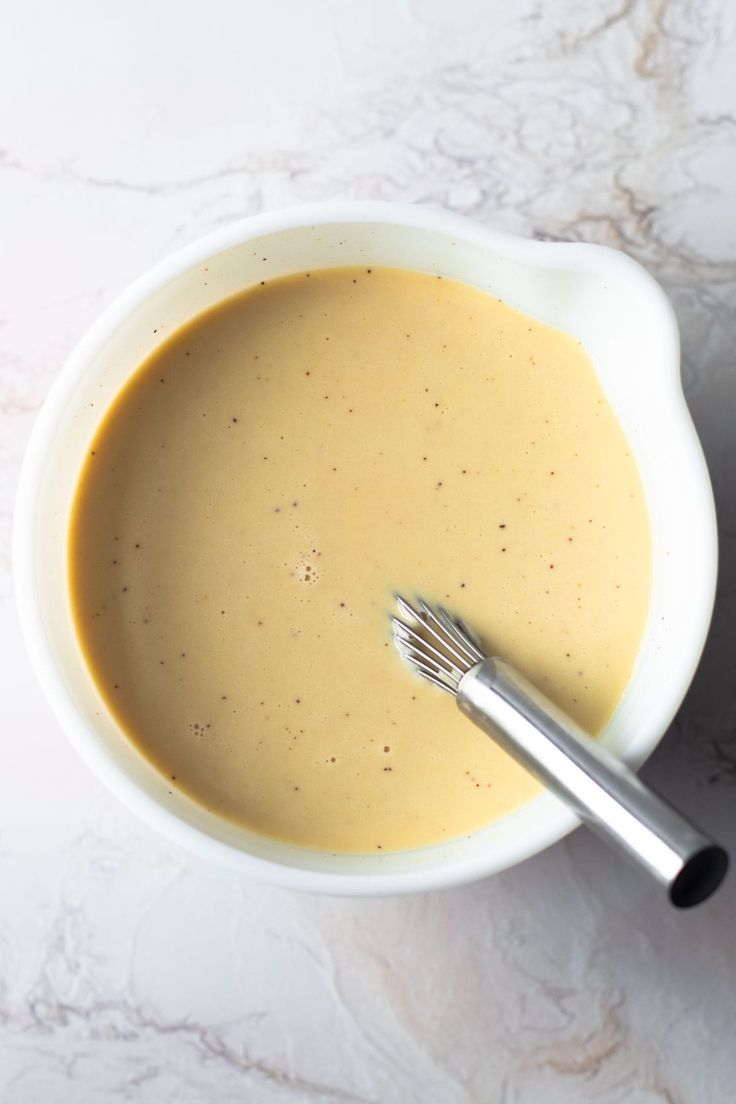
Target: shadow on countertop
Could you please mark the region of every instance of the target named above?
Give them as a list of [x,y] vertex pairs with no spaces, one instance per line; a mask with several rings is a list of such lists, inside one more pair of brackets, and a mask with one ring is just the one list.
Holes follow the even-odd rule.
[[[702,302],[708,290],[692,285],[667,289],[675,304],[681,328],[683,345],[683,380],[687,400],[706,455],[712,479],[718,516],[720,562],[714,615],[703,655],[692,685],[670,731],[641,772],[645,780],[722,841],[731,851],[732,862],[731,881],[736,867],[736,352],[736,313],[726,303]],[[705,333],[704,321],[713,324]]]

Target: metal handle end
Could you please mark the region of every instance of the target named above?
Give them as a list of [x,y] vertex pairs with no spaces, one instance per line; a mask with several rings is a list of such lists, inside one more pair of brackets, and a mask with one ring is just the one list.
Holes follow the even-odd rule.
[[676,908],[684,909],[692,907],[703,902],[715,892],[724,880],[729,866],[728,853],[720,846],[714,844],[705,847],[689,857],[669,887],[669,899]]

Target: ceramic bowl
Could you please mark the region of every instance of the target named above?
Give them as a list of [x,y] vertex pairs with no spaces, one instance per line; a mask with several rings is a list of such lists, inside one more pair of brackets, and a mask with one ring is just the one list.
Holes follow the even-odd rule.
[[171,787],[120,731],[92,683],[74,631],[67,582],[66,544],[73,491],[90,441],[113,398],[146,356],[176,329],[223,298],[258,281],[300,271],[347,264],[399,266],[467,282],[582,341],[633,450],[643,482],[653,533],[653,595],[647,624],[629,688],[601,739],[635,767],[642,763],[662,738],[685,694],[701,654],[712,610],[717,565],[717,545],[713,498],[703,455],[685,404],[680,382],[678,331],[673,311],[661,288],[643,268],[622,253],[595,245],[550,243],[512,237],[471,220],[423,207],[378,203],[342,203],[303,207],[265,214],[234,223],[198,241],[157,265],[110,305],[72,353],[52,389],[35,426],[22,469],[14,530],[14,567],[18,603],[27,646],[41,685],[62,728],[95,773],[126,805],[163,833],[211,860],[288,887],[329,893],[372,895],[425,891],[481,878],[519,862],[557,841],[577,825],[576,818],[549,793],[467,838],[410,852],[369,857],[313,852],[262,837],[216,817]]

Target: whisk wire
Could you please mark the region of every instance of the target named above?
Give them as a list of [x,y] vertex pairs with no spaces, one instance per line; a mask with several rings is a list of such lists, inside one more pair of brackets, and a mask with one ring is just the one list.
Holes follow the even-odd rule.
[[431,657],[435,665],[446,673],[455,675],[459,678],[464,673],[464,669],[455,664],[452,659],[436,648],[427,640],[422,638],[398,619],[393,617],[395,636],[413,649],[418,644],[422,645],[420,654],[425,658]]
[[486,658],[472,639],[467,629],[459,619],[453,619],[452,615],[443,607],[439,606],[437,610],[437,615],[447,630],[452,635],[458,646],[464,653],[471,666]]
[[436,610],[421,598],[417,599],[418,610],[401,596],[397,596],[397,604],[400,612],[407,620],[393,617],[394,641],[401,657],[421,676],[440,688],[456,695],[463,676],[485,657],[464,626],[440,606]]
[[418,603],[421,609],[421,614],[414,613],[423,629],[433,637],[441,646],[444,650],[450,653],[463,669],[467,669],[467,660],[455,642],[454,634],[449,633],[438,617],[434,610],[425,600],[418,598]]

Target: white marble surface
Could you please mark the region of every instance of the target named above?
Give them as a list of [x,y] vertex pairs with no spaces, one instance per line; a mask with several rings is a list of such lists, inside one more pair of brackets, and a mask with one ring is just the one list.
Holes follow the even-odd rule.
[[102,4],[87,0],[5,0],[0,39],[0,666],[3,712],[0,746],[0,1100],[5,1104],[312,1102],[319,1104],[719,1104],[736,1099],[736,877],[713,901],[689,914],[673,914],[639,879],[582,832],[513,871],[469,888],[425,897],[369,902],[300,898],[213,869],[162,841],[115,803],[75,757],[37,691],[21,645],[11,595],[9,532],[15,479],[30,426],[63,358],[104,304],[150,264],[192,238],[235,217],[289,203],[331,197],[375,197],[441,204],[522,234],[591,240],[624,247],[660,277],[674,299],[683,331],[686,390],[711,463],[720,510],[723,570],[717,611],[706,657],[680,717],[644,773],[736,847],[736,262],[736,8],[731,0],[513,0],[268,0],[138,0]]

